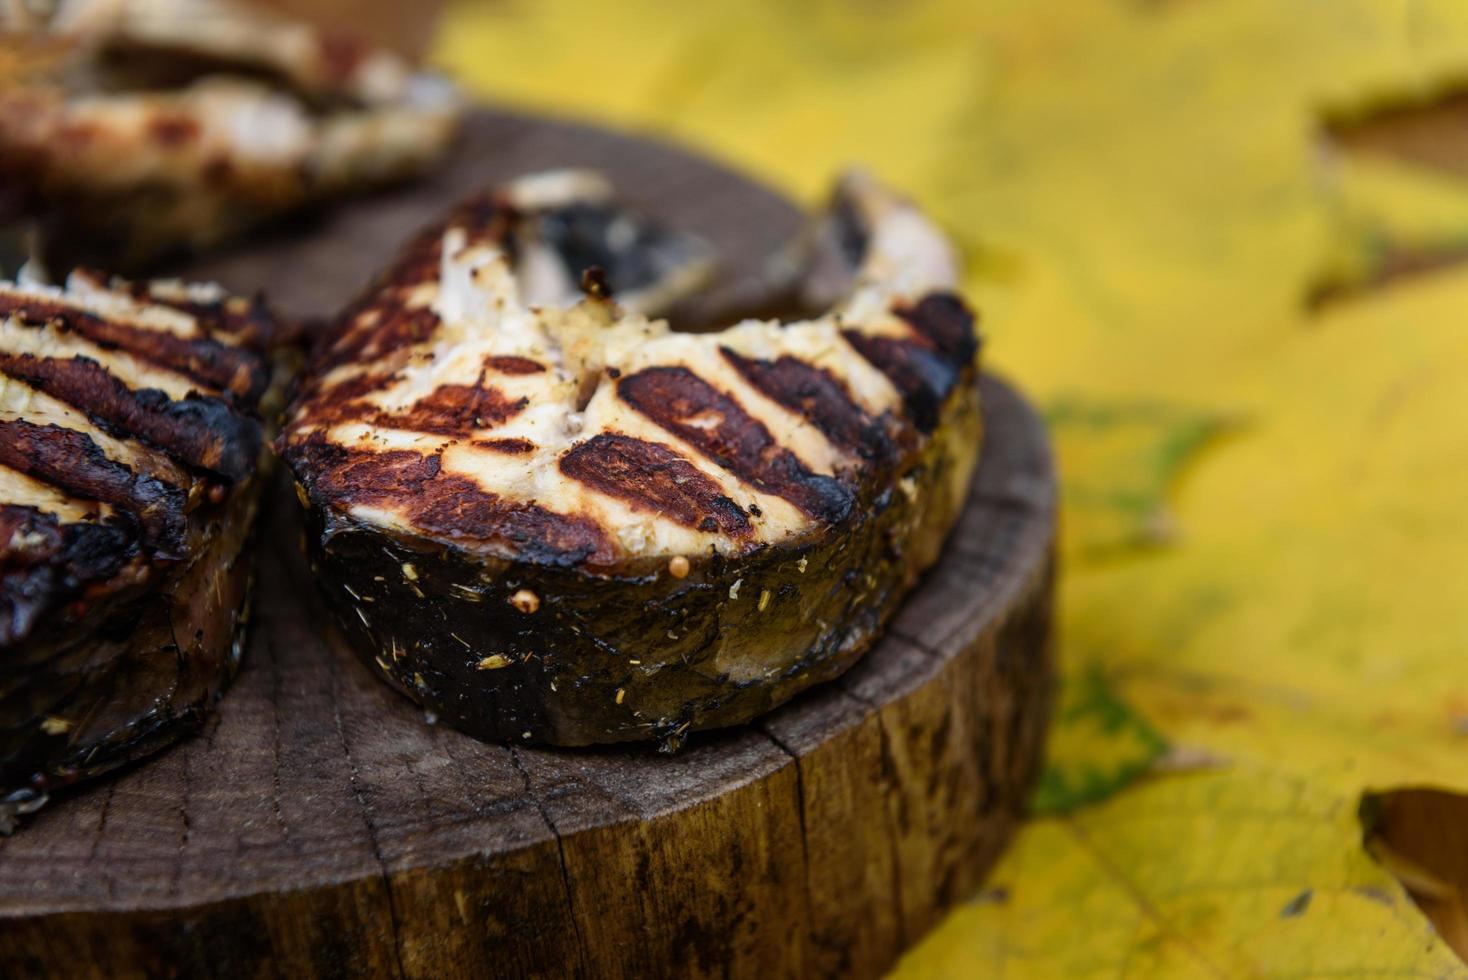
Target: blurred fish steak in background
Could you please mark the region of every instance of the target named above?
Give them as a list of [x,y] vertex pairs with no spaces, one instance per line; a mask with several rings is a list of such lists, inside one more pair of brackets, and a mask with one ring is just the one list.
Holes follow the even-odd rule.
[[463,107],[458,91],[443,78],[415,70],[408,59],[338,27],[323,27],[275,9],[227,0],[60,0],[51,4],[9,0],[0,15],[0,214],[37,220],[46,257],[133,270],[172,253],[211,247],[309,205],[412,177],[431,167],[453,140]]

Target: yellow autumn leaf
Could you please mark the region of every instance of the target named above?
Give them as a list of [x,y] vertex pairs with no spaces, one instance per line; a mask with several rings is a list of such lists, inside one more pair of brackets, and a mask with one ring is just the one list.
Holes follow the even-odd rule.
[[1171,544],[1178,530],[1166,500],[1195,455],[1238,423],[1223,417],[1173,404],[1108,401],[1094,403],[1066,396],[1048,406],[1045,413],[1056,450],[1066,464],[1062,475],[1067,517],[1063,530],[1066,555],[1097,558],[1127,550]]
[[646,0],[476,4],[452,6],[435,57],[486,98],[675,135],[812,201],[841,164],[863,160],[928,205],[969,251],[968,289],[983,311],[990,363],[1018,380],[1051,415],[1064,481],[1065,571],[1061,587],[1062,693],[1039,810],[983,890],[910,953],[899,975],[1467,975],[1392,878],[1364,851],[1357,807],[1364,793],[1415,784],[1468,790],[1468,602],[1468,398],[1463,397],[1468,334],[1468,179],[1417,159],[1385,157],[1326,135],[1334,121],[1394,102],[1430,104],[1436,91],[1468,75],[1468,5],[1452,0],[923,0],[913,2],[728,0],[675,7]]
[[1060,686],[1046,764],[1030,806],[1034,814],[1064,813],[1106,798],[1153,766],[1169,748],[1166,742],[1147,720],[1116,696],[1109,681],[1096,669],[1068,675]]
[[1361,852],[1355,809],[1302,783],[1242,766],[1227,773],[1207,773],[1138,784],[1109,802],[1066,817],[1033,822],[973,899],[955,911],[938,931],[905,957],[898,975],[927,978],[1178,976],[1200,977],[1447,976],[1459,974],[1462,965],[1434,937],[1430,927],[1386,871]]

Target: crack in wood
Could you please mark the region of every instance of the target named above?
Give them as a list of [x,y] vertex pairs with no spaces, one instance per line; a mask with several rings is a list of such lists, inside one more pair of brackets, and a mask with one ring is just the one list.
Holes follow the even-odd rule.
[[577,954],[581,977],[591,977],[586,961],[586,944],[576,912],[572,883],[565,848],[565,840],[549,812],[544,799],[534,787],[530,774],[521,761],[516,747],[508,744],[507,749],[512,764],[524,779],[524,792],[533,801],[545,824],[555,838],[560,869],[568,916],[572,924],[577,943]]
[[883,808],[889,846],[889,860],[891,867],[891,890],[899,947],[905,948],[911,943],[908,935],[906,909],[902,893],[902,865],[900,844],[892,812],[891,795],[900,791],[901,784],[892,750],[889,731],[882,710],[874,711],[877,722],[883,782],[888,786]]
[[348,767],[349,784],[370,843],[372,853],[379,867],[380,875],[385,894],[391,929],[394,954],[398,976],[407,977],[403,959],[401,925],[396,905],[390,872],[382,851],[376,827],[371,818],[370,811],[360,784],[358,768],[352,755],[346,735],[341,713],[340,690],[333,672],[332,699],[335,726],[342,752]]
[[189,752],[176,753],[180,767],[182,786],[178,808],[178,813],[182,823],[182,827],[177,844],[175,855],[170,871],[169,896],[177,896],[183,869],[183,855],[191,835],[191,824],[189,812],[193,787],[189,761]]
[[807,928],[814,932],[817,922],[816,912],[812,896],[811,881],[811,866],[806,817],[806,801],[803,766],[799,755],[795,752],[771,730],[767,721],[762,720],[759,724],[759,729],[770,741],[777,748],[788,757],[793,765],[795,776],[796,808],[800,837],[803,868],[804,899],[806,910]]
[[[103,839],[117,785],[116,780],[107,782],[106,792],[100,810],[97,827],[90,845],[86,861],[87,865],[92,865],[95,861]],[[109,895],[113,893],[113,883],[110,876],[103,873]]]
[[272,635],[266,631],[263,642],[264,650],[271,674],[271,720],[272,770],[271,775],[272,791],[271,800],[273,817],[280,830],[283,841],[290,843],[290,833],[281,808],[281,733],[280,700],[282,692],[281,669],[277,649]]
[[915,634],[899,628],[893,627],[888,630],[888,635],[902,641],[914,650],[930,659],[942,661],[948,659],[937,650],[932,648],[927,641]]

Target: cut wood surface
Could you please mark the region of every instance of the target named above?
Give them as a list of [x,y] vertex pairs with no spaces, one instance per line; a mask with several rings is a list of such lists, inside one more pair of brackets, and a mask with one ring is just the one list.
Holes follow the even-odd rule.
[[[985,379],[986,440],[972,497],[942,559],[908,599],[884,640],[848,674],[795,700],[754,726],[698,736],[671,758],[646,747],[560,752],[479,742],[437,725],[373,677],[331,637],[298,548],[294,509],[281,488],[262,533],[253,637],[240,676],[202,736],[47,808],[0,848],[0,975],[416,976],[874,976],[974,888],[1010,835],[1037,767],[1048,708],[1054,484],[1042,423],[1008,386]],[[291,312],[322,315],[347,299],[410,231],[467,191],[508,175],[553,164],[598,165],[643,207],[706,236],[731,259],[731,274],[694,318],[761,303],[759,268],[792,234],[798,214],[778,195],[673,148],[571,125],[487,112],[476,117],[450,166],[434,182],[379,197],[187,270],[242,288],[268,287]]]

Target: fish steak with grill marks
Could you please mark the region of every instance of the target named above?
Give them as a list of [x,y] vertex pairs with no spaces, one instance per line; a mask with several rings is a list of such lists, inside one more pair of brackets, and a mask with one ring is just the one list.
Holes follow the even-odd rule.
[[53,792],[151,753],[198,726],[234,673],[240,658],[251,567],[244,548],[253,526],[269,439],[263,416],[280,412],[282,371],[265,350],[282,332],[259,301],[226,296],[218,288],[170,281],[131,283],[77,270],[63,288],[0,281],[0,654],[7,666],[0,683],[0,831],[42,804]]
[[348,639],[374,671],[438,718],[480,737],[569,746],[654,738],[673,748],[691,731],[745,722],[851,665],[874,641],[917,575],[934,561],[966,495],[980,438],[975,318],[954,291],[957,265],[946,239],[914,206],[862,174],[845,177],[810,239],[808,295],[832,301],[829,311],[798,322],[746,321],[715,333],[678,333],[654,315],[676,290],[659,289],[688,267],[678,241],[604,202],[598,250],[568,250],[556,231],[587,175],[537,174],[469,202],[413,241],[371,290],[342,315],[290,411],[280,444],[307,513],[308,545],[319,582]]
[[58,0],[47,16],[24,14],[46,4],[0,6],[0,207],[42,217],[48,254],[58,262],[88,261],[115,269],[142,266],[174,251],[210,247],[294,211],[424,172],[443,155],[456,132],[463,101],[446,79],[414,70],[395,54],[366,44],[346,30],[323,30],[240,0]]

